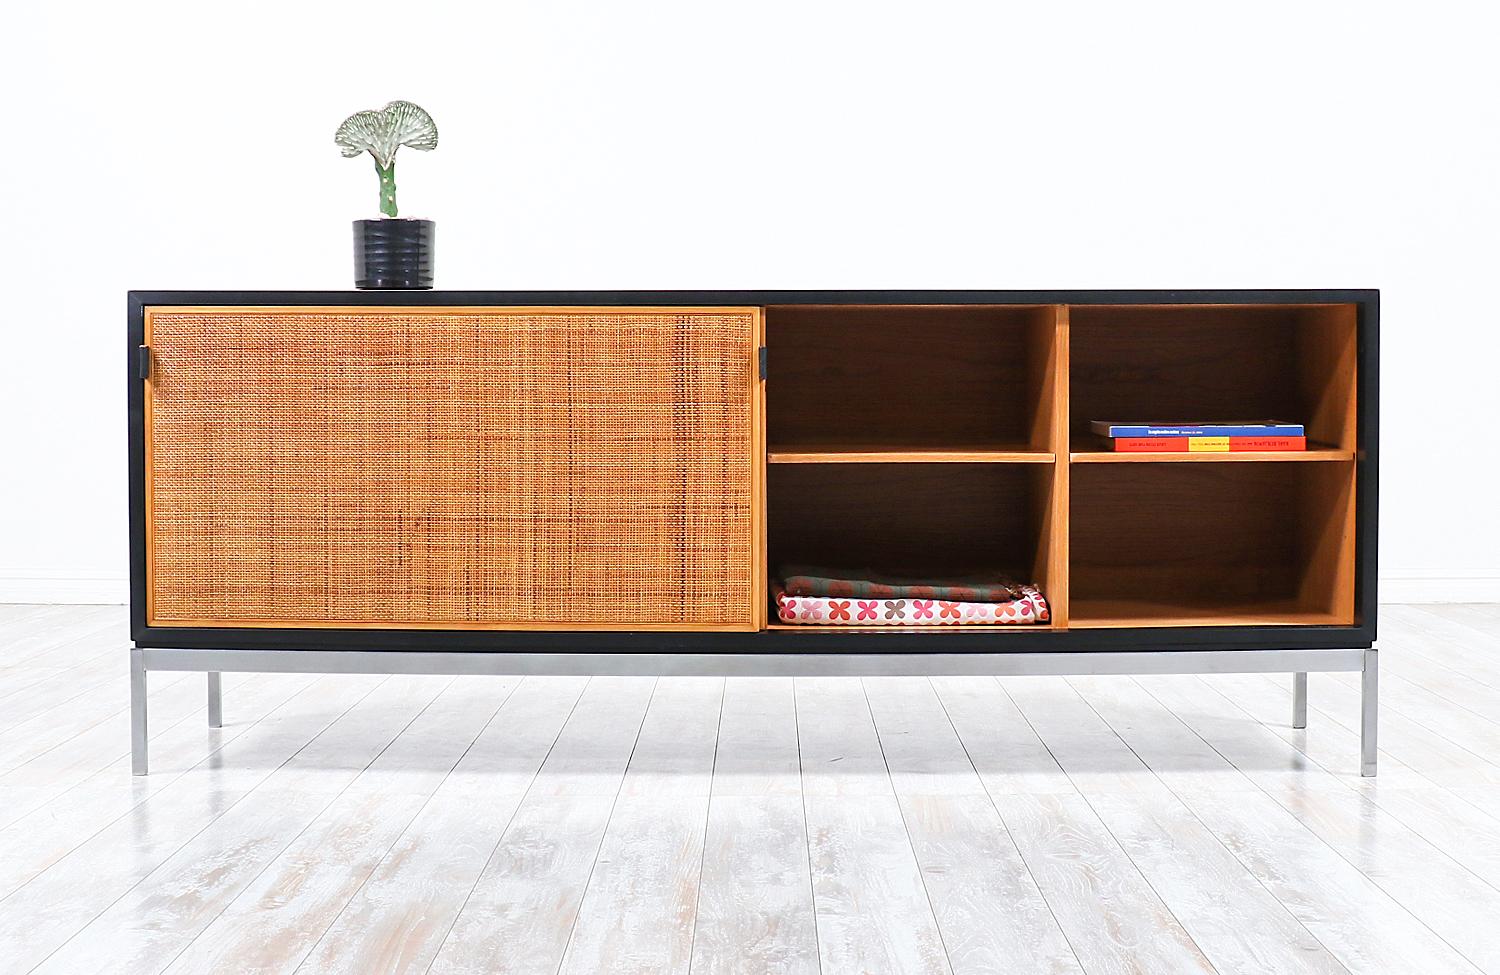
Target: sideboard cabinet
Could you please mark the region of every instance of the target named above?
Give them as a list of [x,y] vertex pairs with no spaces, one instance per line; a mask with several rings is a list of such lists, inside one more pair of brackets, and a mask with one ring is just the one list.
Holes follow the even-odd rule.
[[[219,721],[221,671],[528,673],[1078,673],[1280,671],[1295,674],[1294,722],[1305,718],[1305,672],[1349,669],[1365,674],[1365,772],[1374,773],[1378,304],[1376,291],[912,292],[131,292],[128,319],[132,669],[137,771],[145,772],[145,683],[148,670],[202,670],[210,675],[210,720]],[[772,577],[785,564],[880,566],[902,574],[939,575],[982,562],[1037,585],[1051,609],[1045,623],[1010,627],[828,627],[776,623]],[[1309,449],[1293,453],[1126,454],[1103,451],[1089,432],[1090,420],[1141,417],[1286,418],[1305,423]]]

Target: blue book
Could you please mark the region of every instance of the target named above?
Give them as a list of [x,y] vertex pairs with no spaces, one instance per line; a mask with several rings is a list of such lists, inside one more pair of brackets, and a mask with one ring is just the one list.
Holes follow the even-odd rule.
[[1093,432],[1110,438],[1142,437],[1305,437],[1305,425],[1280,421],[1225,421],[1213,422],[1191,421],[1166,421],[1154,423],[1135,421],[1093,421],[1090,426]]

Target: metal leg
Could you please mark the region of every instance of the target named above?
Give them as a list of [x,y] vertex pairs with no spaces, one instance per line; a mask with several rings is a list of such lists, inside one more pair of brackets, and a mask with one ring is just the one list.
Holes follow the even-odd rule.
[[148,770],[147,761],[147,682],[143,651],[138,648],[131,648],[130,653],[131,740],[132,748],[132,771],[134,775],[146,775]]
[[207,699],[208,723],[211,728],[219,728],[223,727],[221,677],[220,672],[208,672],[207,677],[207,685],[208,695]]
[[1361,776],[1372,777],[1376,775],[1377,767],[1378,663],[1378,652],[1374,649],[1365,650],[1363,657],[1361,713]]
[[1308,676],[1306,672],[1297,672],[1293,676],[1292,728],[1297,729],[1305,729],[1307,725],[1307,680]]

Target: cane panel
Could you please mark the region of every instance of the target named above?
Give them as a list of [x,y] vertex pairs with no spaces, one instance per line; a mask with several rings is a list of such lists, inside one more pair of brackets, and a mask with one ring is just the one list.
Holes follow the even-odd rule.
[[764,612],[760,547],[763,447],[755,356],[761,328],[759,309],[474,309],[166,308],[148,309],[146,325],[153,361],[146,400],[148,622],[160,626],[385,626],[401,628],[755,628]]

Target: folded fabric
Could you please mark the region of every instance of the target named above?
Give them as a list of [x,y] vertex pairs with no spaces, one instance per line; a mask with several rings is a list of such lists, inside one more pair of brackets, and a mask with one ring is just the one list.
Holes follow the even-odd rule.
[[811,624],[862,627],[877,626],[1026,624],[1048,621],[1049,612],[1046,600],[1035,586],[1024,584],[1017,587],[1021,593],[1018,599],[985,602],[911,598],[881,599],[847,598],[793,595],[778,585],[775,594],[778,618],[783,623]]
[[806,596],[854,597],[881,599],[910,599],[914,598],[986,603],[1015,601],[1024,595],[1022,587],[997,573],[980,576],[958,576],[939,579],[918,579],[889,576],[865,570],[845,571],[789,565],[782,572],[783,586],[787,595]]

